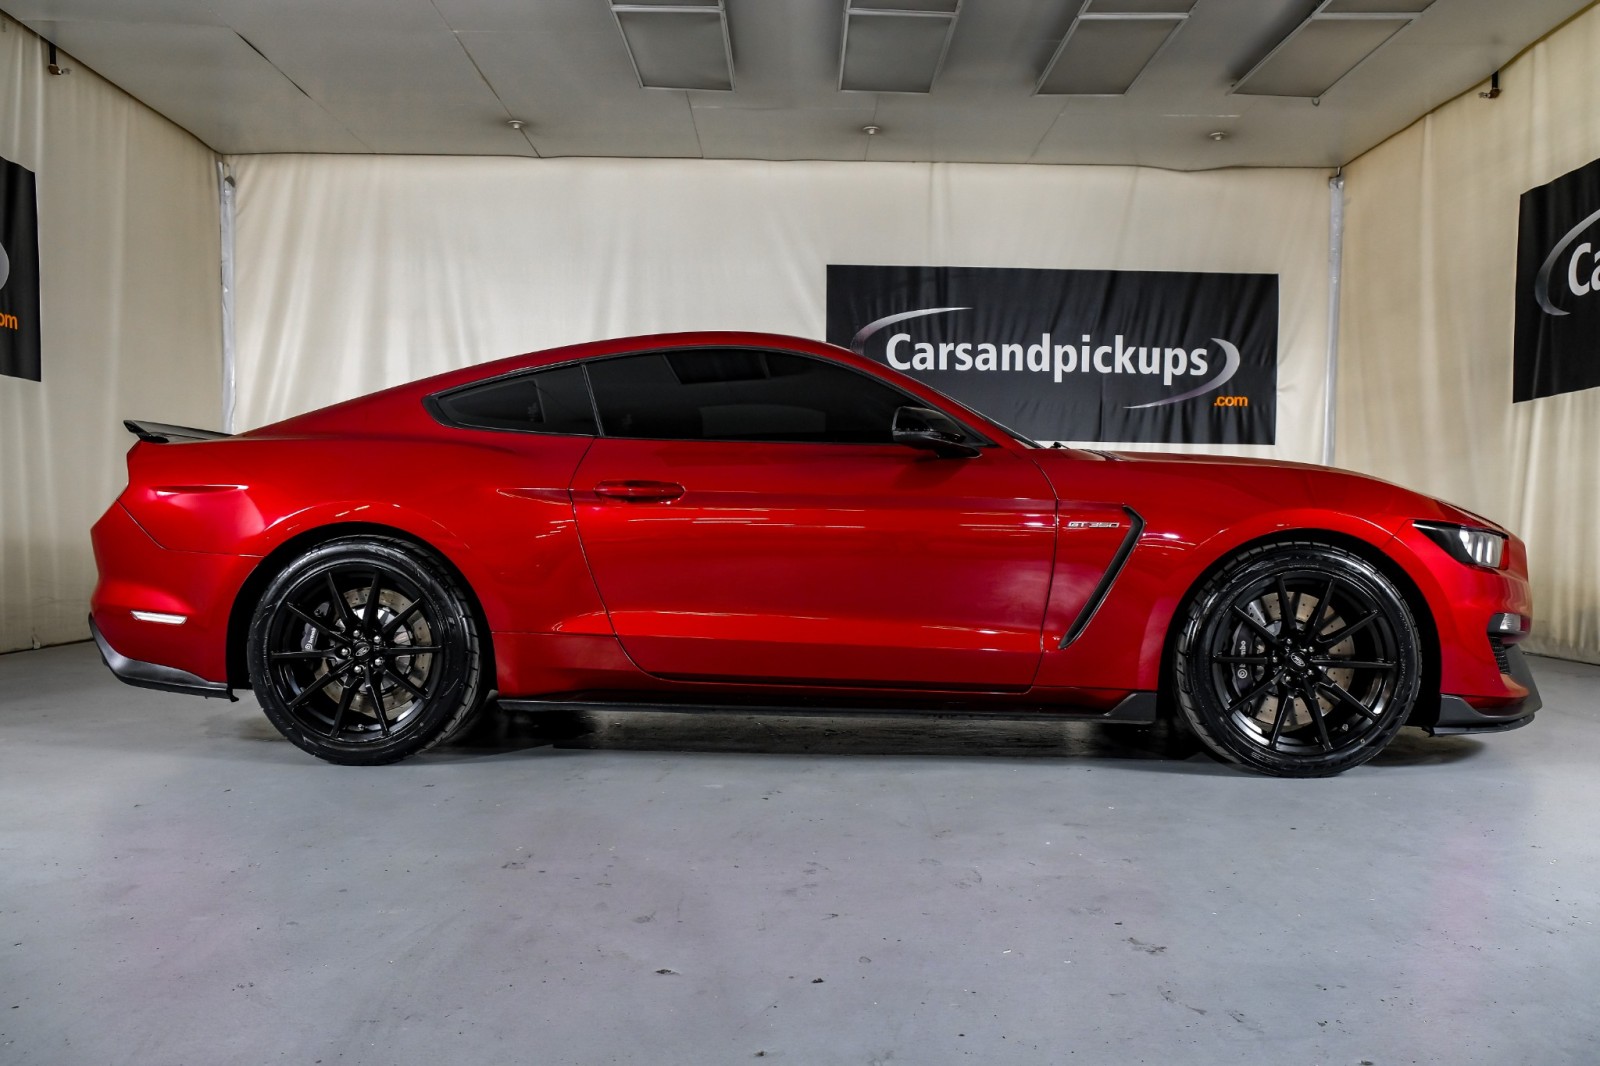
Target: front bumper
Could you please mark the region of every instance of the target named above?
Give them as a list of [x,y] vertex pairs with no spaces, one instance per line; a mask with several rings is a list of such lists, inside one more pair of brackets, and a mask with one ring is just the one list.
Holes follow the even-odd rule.
[[115,650],[102,633],[91,614],[89,621],[91,632],[104,661],[113,674],[121,681],[133,686],[207,697],[237,700],[226,683],[207,681],[191,673],[171,667],[130,659]]
[[1460,695],[1441,695],[1439,717],[1434,725],[1424,727],[1432,735],[1452,735],[1508,731],[1529,724],[1543,704],[1526,657],[1517,646],[1508,646],[1504,650],[1509,676],[1516,684],[1527,690],[1528,695],[1487,707],[1475,707]]

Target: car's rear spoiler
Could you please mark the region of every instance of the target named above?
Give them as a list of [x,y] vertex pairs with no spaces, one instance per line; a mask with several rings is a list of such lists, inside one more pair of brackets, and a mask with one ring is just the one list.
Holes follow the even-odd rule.
[[124,426],[142,441],[156,444],[192,442],[228,438],[230,434],[214,431],[149,421],[124,420]]

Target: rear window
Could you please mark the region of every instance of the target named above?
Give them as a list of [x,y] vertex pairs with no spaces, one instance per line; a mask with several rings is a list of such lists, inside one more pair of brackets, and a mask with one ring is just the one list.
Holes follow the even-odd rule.
[[593,409],[582,366],[569,365],[520,375],[454,391],[437,398],[439,409],[449,422],[466,427],[543,433],[592,436],[597,434]]

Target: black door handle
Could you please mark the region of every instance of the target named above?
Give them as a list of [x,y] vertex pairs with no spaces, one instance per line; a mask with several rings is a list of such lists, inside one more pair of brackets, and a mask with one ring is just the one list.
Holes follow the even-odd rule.
[[669,482],[646,480],[607,480],[597,484],[594,490],[596,494],[603,497],[635,502],[666,502],[683,496],[686,490],[681,484]]

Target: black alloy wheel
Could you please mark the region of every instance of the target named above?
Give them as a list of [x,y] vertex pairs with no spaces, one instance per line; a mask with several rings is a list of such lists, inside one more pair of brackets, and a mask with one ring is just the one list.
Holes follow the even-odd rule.
[[284,569],[268,586],[255,612],[249,632],[248,663],[252,686],[267,716],[287,739],[320,758],[340,764],[369,765],[399,761],[465,730],[485,703],[480,636],[464,590],[439,560],[411,544],[378,536],[336,540],[313,549]]
[[1364,763],[1384,748],[1409,716],[1417,696],[1420,677],[1420,638],[1406,601],[1390,580],[1368,561],[1336,546],[1298,541],[1246,550],[1225,564],[1195,595],[1179,639],[1174,669],[1177,703],[1182,717],[1208,749],[1223,760],[1270,775],[1290,777],[1330,776]]

